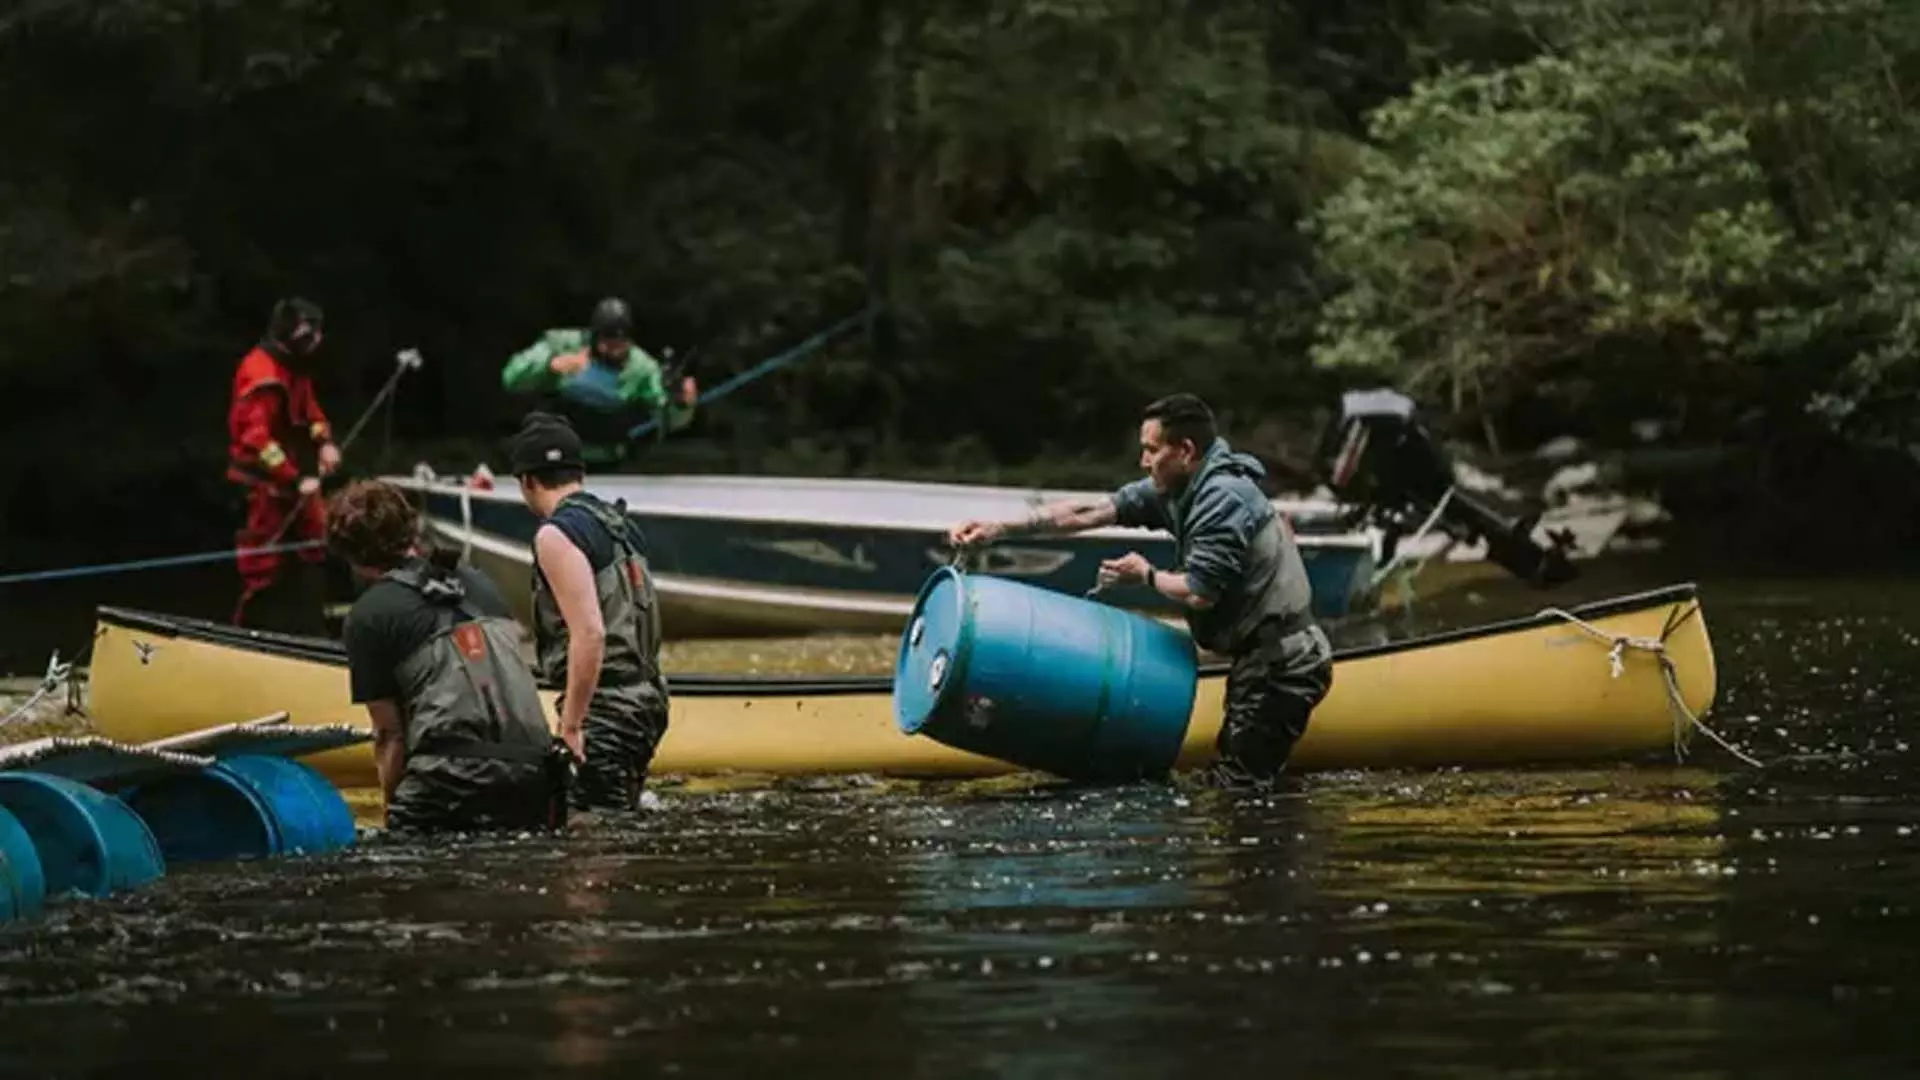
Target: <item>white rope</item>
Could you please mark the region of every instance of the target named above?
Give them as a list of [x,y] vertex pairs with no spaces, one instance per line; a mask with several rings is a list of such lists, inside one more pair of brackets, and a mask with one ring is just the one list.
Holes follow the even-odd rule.
[[[1370,583],[1370,588],[1376,588],[1399,567],[1407,552],[1425,538],[1436,525],[1455,493],[1456,487],[1451,485],[1443,494],[1421,526],[1397,545],[1395,555],[1382,567],[1376,570]],[[1423,567],[1428,559],[1423,557],[1418,563],[1410,567],[1406,574],[1407,584]]]
[[1652,654],[1660,665],[1674,721],[1674,748],[1676,760],[1685,760],[1683,735],[1689,726],[1700,731],[1740,761],[1756,768],[1762,767],[1759,761],[1735,747],[1713,730],[1687,706],[1678,685],[1677,669],[1662,639],[1610,634],[1562,609],[1548,608],[1539,612],[1539,616],[1551,616],[1560,618],[1599,640],[1610,643],[1608,658],[1612,677],[1618,679],[1624,671],[1624,651],[1630,648]]
[[28,715],[36,705],[54,691],[67,683],[72,669],[72,662],[61,664],[57,649],[50,658],[46,672],[41,683],[34,693],[22,704],[0,720],[0,727],[9,725]]
[[470,564],[472,547],[473,527],[471,496],[471,485],[463,483],[460,489],[460,501],[463,531],[461,560],[462,564]]

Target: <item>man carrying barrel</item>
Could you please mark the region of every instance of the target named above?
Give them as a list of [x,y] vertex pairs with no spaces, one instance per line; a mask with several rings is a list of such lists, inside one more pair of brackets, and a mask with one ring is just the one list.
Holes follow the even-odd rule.
[[367,708],[373,729],[375,761],[390,830],[417,832],[501,828],[557,827],[565,822],[569,751],[551,735],[533,672],[519,650],[521,632],[505,602],[482,574],[457,564],[457,553],[442,549],[424,553],[417,541],[417,512],[398,489],[381,481],[358,481],[333,497],[327,517],[328,542],[359,578],[370,582],[348,614],[343,631],[352,700]]
[[1259,485],[1266,471],[1251,455],[1235,452],[1216,432],[1212,410],[1194,394],[1180,393],[1153,402],[1144,410],[1140,427],[1141,465],[1148,475],[1105,495],[1042,505],[1023,521],[968,521],[952,529],[950,539],[958,548],[984,545],[1007,536],[1072,533],[1111,525],[1165,529],[1174,535],[1179,567],[1159,570],[1136,552],[1101,563],[1098,586],[1145,584],[1181,607],[1197,645],[1231,659],[1222,725],[1217,740],[1218,760],[1199,776],[1209,787],[1268,788],[1278,780],[1313,711],[1330,690],[1333,678],[1332,645],[1311,614],[1311,585],[1289,527]]

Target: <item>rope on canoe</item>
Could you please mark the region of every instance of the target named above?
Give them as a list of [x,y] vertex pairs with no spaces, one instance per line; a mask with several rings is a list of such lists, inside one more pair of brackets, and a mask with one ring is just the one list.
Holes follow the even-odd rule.
[[461,484],[460,504],[462,523],[462,544],[461,563],[470,565],[471,559],[473,531],[472,496],[471,484]]
[[1685,760],[1683,736],[1689,726],[1700,731],[1740,761],[1756,768],[1762,767],[1761,762],[1737,748],[1713,730],[1686,705],[1678,684],[1677,669],[1665,645],[1665,637],[1655,638],[1611,634],[1560,608],[1542,609],[1539,615],[1559,618],[1601,641],[1610,643],[1608,658],[1612,677],[1618,679],[1624,671],[1624,653],[1629,648],[1654,655],[1660,666],[1674,721],[1674,748],[1676,760]]
[[72,662],[61,664],[57,649],[50,658],[47,670],[40,684],[33,694],[22,704],[0,720],[0,727],[9,726],[27,715],[47,696],[68,683],[72,669]]

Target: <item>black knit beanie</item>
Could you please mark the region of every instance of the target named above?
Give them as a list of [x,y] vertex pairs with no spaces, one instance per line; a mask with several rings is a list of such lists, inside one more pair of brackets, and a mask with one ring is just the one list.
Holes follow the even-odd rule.
[[521,476],[538,471],[561,469],[584,469],[582,441],[567,418],[556,414],[536,411],[528,414],[509,446],[510,467],[514,475]]

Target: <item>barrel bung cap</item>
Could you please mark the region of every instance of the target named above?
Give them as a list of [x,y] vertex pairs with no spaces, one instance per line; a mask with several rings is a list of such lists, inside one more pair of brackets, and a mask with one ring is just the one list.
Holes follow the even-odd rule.
[[967,592],[963,575],[953,567],[941,567],[924,582],[901,637],[893,679],[892,696],[896,724],[903,733],[915,734],[953,698],[953,688],[962,681],[962,651],[966,617]]

